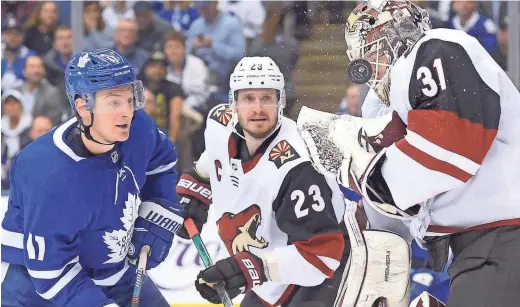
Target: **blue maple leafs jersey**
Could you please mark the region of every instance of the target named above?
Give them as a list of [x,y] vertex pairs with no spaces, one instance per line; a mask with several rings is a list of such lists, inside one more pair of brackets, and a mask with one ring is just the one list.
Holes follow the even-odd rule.
[[18,154],[11,169],[11,190],[7,211],[3,221],[2,262],[26,266],[38,295],[58,306],[107,306],[114,303],[104,295],[102,288],[131,282],[136,270],[129,268],[127,253],[141,201],[157,197],[176,203],[175,185],[177,177],[175,166],[177,159],[173,143],[156,128],[152,120],[142,111],[136,111],[128,141],[116,144],[112,150],[104,154],[85,158],[76,155],[64,138],[77,124],[76,118],[69,120],[38,139]]

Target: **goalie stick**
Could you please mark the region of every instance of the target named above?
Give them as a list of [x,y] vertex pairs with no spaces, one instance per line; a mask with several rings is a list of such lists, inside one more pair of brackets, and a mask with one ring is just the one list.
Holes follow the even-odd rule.
[[[192,219],[189,218],[184,221],[184,223],[190,237],[194,243],[203,262],[206,268],[213,266],[213,262],[200,236],[200,234]],[[222,302],[225,307],[234,307],[233,303],[225,289],[224,283],[220,282],[215,285],[216,292],[217,291]]]
[[139,258],[136,279],[133,294],[131,302],[131,307],[137,307],[139,306],[139,302],[142,285],[144,281],[144,277],[146,273],[146,269],[147,259],[150,249],[150,246],[146,245],[144,245],[140,253]]

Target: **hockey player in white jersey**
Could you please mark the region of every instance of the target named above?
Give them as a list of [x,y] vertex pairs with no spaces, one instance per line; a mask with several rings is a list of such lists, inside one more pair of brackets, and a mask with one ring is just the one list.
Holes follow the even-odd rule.
[[295,122],[281,115],[285,104],[284,78],[275,62],[267,57],[245,57],[237,65],[230,78],[230,105],[219,105],[210,111],[205,132],[206,149],[193,169],[182,173],[176,192],[188,208],[186,216],[194,219],[200,229],[205,222],[210,203],[216,215],[219,234],[231,257],[219,261],[212,267],[200,272],[195,283],[196,288],[205,299],[213,303],[221,303],[217,293],[209,284],[221,281],[225,282],[226,288],[232,298],[241,293],[246,293],[240,306],[300,306],[314,302],[315,306],[329,306],[333,304],[344,264],[339,266],[344,252],[345,239],[340,224],[344,210],[344,201],[334,177],[326,177],[318,173],[311,164],[304,144],[296,129]]
[[[470,306],[474,307],[517,306],[520,299],[520,263],[517,258],[520,253],[520,175],[520,122],[517,117],[520,112],[520,94],[506,74],[494,61],[477,40],[461,31],[429,28],[427,12],[407,1],[372,0],[358,5],[348,18],[345,34],[350,62],[347,72],[352,81],[359,83],[367,82],[377,94],[392,109],[385,115],[370,119],[354,118],[347,115],[333,119],[328,127],[330,137],[345,157],[340,178],[343,184],[348,185],[348,174],[355,178],[369,210],[384,216],[404,221],[413,237],[430,252],[433,269],[442,270],[447,260],[450,246],[454,257],[449,270],[451,280],[448,307]],[[390,135],[397,130],[404,132],[400,136]],[[413,302],[419,306],[427,306],[427,302]],[[306,110],[306,116],[311,118],[313,113]]]

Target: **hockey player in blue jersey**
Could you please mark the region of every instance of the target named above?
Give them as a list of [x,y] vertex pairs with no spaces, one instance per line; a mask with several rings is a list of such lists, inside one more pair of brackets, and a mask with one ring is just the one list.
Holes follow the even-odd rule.
[[[142,83],[136,79],[133,67],[117,53],[108,48],[76,54],[68,63],[65,73],[65,84],[68,97],[76,116],[44,135],[20,152],[14,160],[11,170],[11,190],[7,212],[3,221],[2,258],[2,306],[66,306],[83,307],[108,306],[113,307],[130,305],[135,276],[135,267],[126,257],[136,258],[144,244],[151,247],[147,268],[154,268],[167,257],[176,229],[183,223],[182,208],[176,204],[175,184],[177,175],[174,167],[177,159],[173,143],[155,127],[154,123],[141,109],[144,104]],[[142,289],[140,307],[169,306],[153,282],[147,278]]]

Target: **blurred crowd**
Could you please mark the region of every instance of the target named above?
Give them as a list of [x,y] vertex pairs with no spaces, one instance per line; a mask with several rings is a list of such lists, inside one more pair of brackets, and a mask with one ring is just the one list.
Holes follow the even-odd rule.
[[[83,1],[83,37],[74,39],[80,43],[80,49],[86,51],[98,48],[113,48],[133,64],[145,86],[146,112],[154,118],[158,127],[175,142],[179,156],[178,168],[185,168],[204,151],[203,134],[207,113],[214,105],[228,101],[229,76],[236,63],[244,56],[269,56],[278,64],[286,80],[287,114],[298,98],[293,76],[300,53],[300,43],[311,35],[313,8],[319,6],[329,11],[329,23],[344,24],[348,12],[357,2],[330,1],[323,3],[304,1],[271,2],[250,0],[244,1],[219,0],[214,1]],[[2,189],[9,189],[8,171],[11,160],[18,151],[54,126],[73,116],[64,88],[64,70],[73,53],[73,32],[71,28],[72,19],[81,16],[71,16],[71,1],[1,1],[2,41],[1,86],[2,120]],[[507,56],[507,14],[504,1],[475,2],[442,0],[438,1],[413,1],[431,12],[433,27],[445,27],[463,30],[476,37],[504,69]],[[347,87],[345,98],[340,102],[338,112],[361,116],[360,107],[367,89],[362,86]]]

